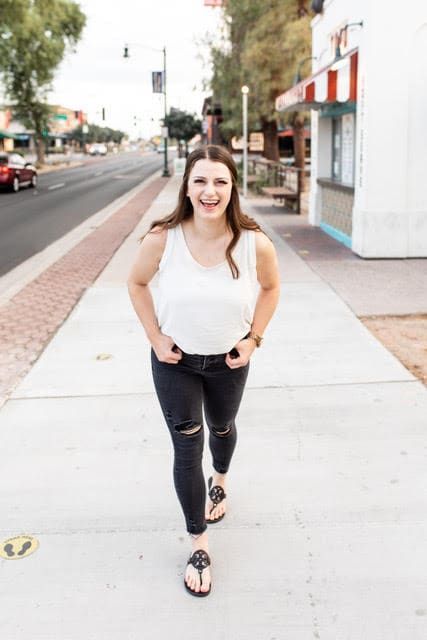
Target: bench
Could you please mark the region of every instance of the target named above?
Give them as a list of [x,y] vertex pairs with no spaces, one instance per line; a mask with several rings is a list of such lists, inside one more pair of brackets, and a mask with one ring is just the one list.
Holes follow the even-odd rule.
[[283,202],[285,206],[290,202],[292,208],[296,213],[300,214],[300,200],[299,193],[290,188],[286,186],[277,186],[275,187],[263,187],[262,192],[266,195],[273,198],[273,200],[278,200]]

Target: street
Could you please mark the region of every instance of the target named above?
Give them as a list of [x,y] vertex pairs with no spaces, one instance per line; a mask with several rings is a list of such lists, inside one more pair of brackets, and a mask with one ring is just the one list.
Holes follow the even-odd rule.
[[39,175],[37,189],[24,188],[17,194],[0,192],[0,277],[27,259],[40,251],[133,187],[163,166],[163,156],[153,153],[142,155],[137,151],[110,157],[85,159],[83,166],[61,170]]

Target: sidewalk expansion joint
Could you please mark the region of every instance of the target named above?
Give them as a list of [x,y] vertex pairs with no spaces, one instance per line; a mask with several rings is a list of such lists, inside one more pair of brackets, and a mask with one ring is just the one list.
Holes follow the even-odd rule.
[[[287,390],[298,389],[346,387],[399,384],[423,384],[415,378],[411,380],[404,379],[390,380],[358,381],[352,382],[319,383],[305,384],[256,386],[247,385],[246,392],[265,390]],[[155,397],[155,392],[153,391],[117,392],[78,394],[39,395],[25,396],[10,396],[8,402],[19,402],[39,400],[79,399],[90,398],[94,399],[99,398],[109,398],[132,397],[151,396]]]

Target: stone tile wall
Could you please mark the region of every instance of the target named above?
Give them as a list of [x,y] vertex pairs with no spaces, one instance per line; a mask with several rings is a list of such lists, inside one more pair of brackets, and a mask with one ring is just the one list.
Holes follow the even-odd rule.
[[354,193],[323,185],[318,188],[322,189],[322,200],[321,220],[350,237],[352,234],[352,214],[354,198]]

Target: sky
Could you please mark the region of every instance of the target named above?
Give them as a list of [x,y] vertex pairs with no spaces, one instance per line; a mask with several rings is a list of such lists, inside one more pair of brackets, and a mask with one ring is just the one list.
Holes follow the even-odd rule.
[[[75,53],[68,53],[57,72],[49,102],[87,113],[89,122],[123,130],[132,137],[149,137],[160,133],[160,120],[164,113],[163,94],[152,94],[151,72],[163,70],[163,46],[167,47],[167,95],[168,109],[172,106],[196,114],[200,117],[204,98],[209,94],[203,87],[203,81],[210,78],[207,50],[207,33],[218,40],[221,9],[212,7],[205,7],[202,0],[117,0],[110,2],[103,0],[80,0],[79,4],[88,19]],[[129,48],[130,59],[123,59],[123,48],[126,43]],[[102,121],[102,108],[105,108],[105,121]]]

